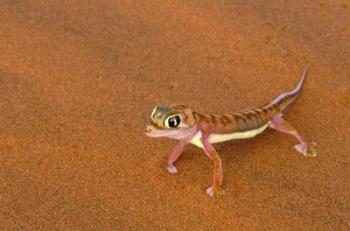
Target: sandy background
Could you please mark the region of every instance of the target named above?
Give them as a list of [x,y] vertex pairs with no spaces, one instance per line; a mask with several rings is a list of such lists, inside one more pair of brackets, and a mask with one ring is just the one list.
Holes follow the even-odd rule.
[[[349,142],[350,116],[350,1],[345,1],[250,1],[243,0],[191,1],[148,0],[144,1],[0,1],[0,230],[165,230],[350,230],[350,147]],[[208,198],[204,190],[211,184],[212,164],[200,149],[189,145],[177,163],[179,173],[173,177],[164,170],[167,156],[176,141],[164,139],[151,139],[144,135],[144,127],[154,106],[159,103],[167,104],[175,102],[185,103],[202,112],[227,112],[260,105],[267,102],[279,93],[295,86],[305,63],[310,63],[310,72],[301,96],[285,113],[286,118],[310,139],[317,141],[319,156],[315,159],[305,159],[293,150],[295,139],[271,130],[251,140],[235,141],[215,145],[223,161],[225,196],[215,200]]]

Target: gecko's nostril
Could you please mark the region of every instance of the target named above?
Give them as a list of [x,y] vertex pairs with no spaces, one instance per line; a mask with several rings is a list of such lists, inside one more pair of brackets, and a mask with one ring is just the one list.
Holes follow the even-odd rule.
[[150,126],[146,126],[145,132],[150,132],[152,129]]

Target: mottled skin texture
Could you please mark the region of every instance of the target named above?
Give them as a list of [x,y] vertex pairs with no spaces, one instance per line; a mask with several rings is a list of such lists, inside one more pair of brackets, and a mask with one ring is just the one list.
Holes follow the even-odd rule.
[[[282,118],[282,111],[298,97],[305,78],[307,68],[305,68],[300,81],[294,90],[280,95],[268,104],[254,109],[234,113],[214,114],[201,114],[184,105],[174,105],[169,107],[159,105],[154,108],[151,117],[151,125],[146,126],[146,135],[153,137],[166,137],[178,140],[180,141],[174,148],[169,156],[167,170],[171,173],[176,173],[177,170],[174,164],[181,154],[184,146],[188,143],[192,143],[202,148],[207,156],[212,160],[214,169],[213,180],[212,186],[207,189],[207,193],[211,196],[223,194],[221,187],[223,179],[221,159],[213,146],[211,141],[219,142],[227,140],[223,138],[227,135],[233,134],[235,138],[228,139],[239,139],[252,137],[269,127],[294,136],[300,143],[294,146],[296,150],[306,156],[316,157],[315,142],[310,142],[299,134],[295,128]],[[193,141],[196,134],[200,133],[199,143]],[[212,138],[216,136],[217,140]]]

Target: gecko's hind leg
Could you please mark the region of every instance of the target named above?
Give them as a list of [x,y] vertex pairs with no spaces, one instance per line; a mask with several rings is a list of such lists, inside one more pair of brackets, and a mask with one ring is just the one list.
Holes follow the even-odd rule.
[[288,134],[292,135],[301,143],[294,146],[295,149],[302,154],[307,157],[315,157],[317,156],[317,152],[315,148],[316,144],[315,142],[310,142],[299,134],[298,132],[293,126],[283,119],[281,114],[274,116],[271,122],[270,127],[277,130],[287,134]]

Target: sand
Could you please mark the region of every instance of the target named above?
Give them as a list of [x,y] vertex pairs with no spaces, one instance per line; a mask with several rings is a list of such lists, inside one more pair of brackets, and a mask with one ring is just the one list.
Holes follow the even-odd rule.
[[[350,147],[349,142],[350,116],[350,1],[313,0],[301,1],[171,1],[165,0],[127,1],[1,1],[0,9],[0,230],[350,230]],[[270,130],[253,139],[227,142],[215,145],[223,161],[225,195],[217,199],[209,198],[205,192],[212,180],[212,164],[202,151],[194,146],[188,145],[176,165],[179,171],[178,175],[169,175],[165,170],[167,155],[177,141],[165,139],[151,139],[143,134],[153,107],[157,104],[184,103],[201,112],[216,113],[235,111],[264,104],[280,93],[294,87],[306,63],[310,63],[310,71],[300,98],[285,111],[285,118],[308,137],[318,143],[318,155],[316,159],[305,158],[292,150],[296,142],[292,137]]]

